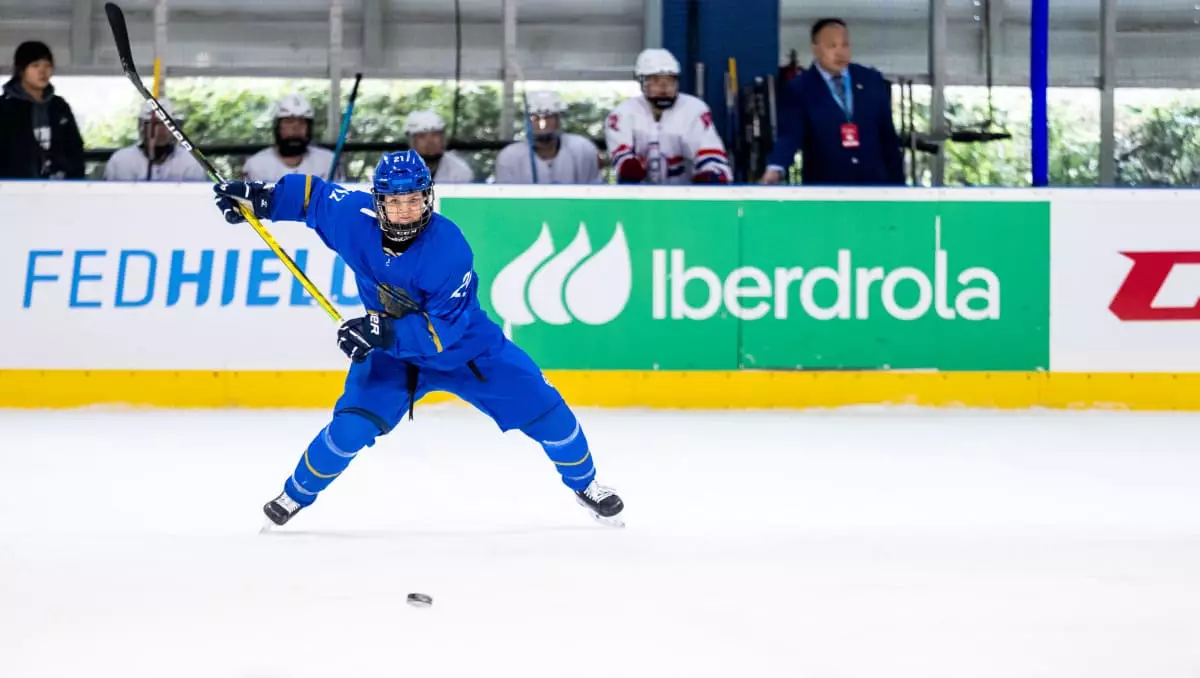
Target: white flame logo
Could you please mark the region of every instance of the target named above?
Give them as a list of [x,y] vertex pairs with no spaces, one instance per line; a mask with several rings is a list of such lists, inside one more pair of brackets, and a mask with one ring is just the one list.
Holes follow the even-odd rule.
[[576,320],[589,325],[602,325],[612,321],[624,310],[632,291],[632,271],[629,250],[622,224],[618,223],[610,242],[593,255],[586,225],[581,222],[576,235],[569,245],[556,254],[548,225],[544,223],[538,237],[530,247],[515,258],[496,275],[491,290],[493,308],[504,321],[504,333],[511,338],[513,327],[532,324],[539,320],[554,325],[564,325]]

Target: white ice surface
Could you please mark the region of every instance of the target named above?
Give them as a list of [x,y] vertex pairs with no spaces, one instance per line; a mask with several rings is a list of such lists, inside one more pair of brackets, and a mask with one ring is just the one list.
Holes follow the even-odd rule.
[[[390,676],[734,677],[1007,678],[1196,678],[1200,672],[1200,416],[1187,414],[1011,413],[901,409],[747,413],[581,411],[603,479],[627,501],[625,531],[596,526],[561,485],[538,447],[462,406],[418,407],[417,418],[362,454],[322,498],[279,533],[259,535],[261,504],[277,493],[304,445],[327,419],[322,412],[0,411],[0,677],[264,678]],[[403,603],[408,591],[432,594],[434,607],[420,610]]]

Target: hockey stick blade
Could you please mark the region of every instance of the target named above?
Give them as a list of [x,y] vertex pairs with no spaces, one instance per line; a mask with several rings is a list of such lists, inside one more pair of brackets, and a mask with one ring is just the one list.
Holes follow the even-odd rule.
[[132,77],[136,75],[136,69],[132,56],[131,43],[124,14],[120,7],[114,3],[108,1],[105,5],[105,10],[116,44],[123,70]]
[[176,140],[179,146],[191,154],[203,167],[211,179],[216,182],[224,181],[208,159],[194,147],[179,126],[163,108],[160,103],[144,85],[134,65],[128,30],[124,14],[120,7],[113,2],[105,3],[105,9],[118,51],[119,56],[124,72],[145,100],[150,102],[155,114]]

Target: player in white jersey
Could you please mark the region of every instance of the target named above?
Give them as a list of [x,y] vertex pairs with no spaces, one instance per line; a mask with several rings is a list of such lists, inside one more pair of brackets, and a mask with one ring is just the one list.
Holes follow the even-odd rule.
[[410,147],[420,155],[433,175],[435,183],[469,183],[474,181],[474,170],[466,160],[453,151],[446,151],[445,120],[433,110],[421,110],[410,113],[406,120],[404,129]]
[[[315,115],[311,104],[299,94],[289,94],[273,104],[271,114],[275,144],[248,158],[243,167],[243,176],[246,180],[273,183],[288,174],[308,174],[328,178],[334,152],[321,147],[311,145]],[[334,179],[341,180],[342,174],[340,167]]]
[[[189,152],[177,147],[173,134],[152,114],[152,107],[148,101],[142,107],[138,117],[140,143],[117,150],[106,163],[104,174],[105,180],[126,181],[204,181],[208,179],[204,169]],[[176,121],[182,121],[183,117],[176,113],[170,100],[164,97],[158,100],[167,113]]]
[[594,143],[583,135],[561,132],[561,115],[566,109],[565,102],[554,92],[529,92],[527,98],[533,141],[533,156],[537,174],[533,176],[534,168],[531,162],[531,145],[528,140],[514,142],[503,149],[497,157],[495,169],[495,183],[536,183],[577,184],[596,183],[602,180],[599,152]]
[[434,110],[422,110],[410,113],[406,120],[404,130],[411,148],[420,155],[433,175],[434,182],[439,184],[454,183],[469,183],[474,181],[474,171],[466,160],[452,151],[446,151],[445,129],[446,123]]
[[605,132],[611,161],[619,183],[675,184],[696,183],[727,183],[733,179],[723,143],[713,124],[711,111],[701,99],[679,92],[679,63],[668,50],[653,48],[642,51],[636,60],[635,73],[642,86],[642,95],[623,101],[607,118]]

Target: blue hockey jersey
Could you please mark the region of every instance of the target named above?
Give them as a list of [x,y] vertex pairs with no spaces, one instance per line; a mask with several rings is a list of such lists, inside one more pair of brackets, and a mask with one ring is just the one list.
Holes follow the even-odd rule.
[[339,254],[356,276],[359,295],[366,309],[387,313],[395,318],[396,342],[388,353],[427,369],[446,371],[458,368],[505,340],[501,330],[480,307],[477,296],[478,282],[473,267],[473,253],[460,229],[451,220],[436,212],[426,228],[405,252],[395,257],[385,253],[371,194],[360,191],[353,191],[309,175],[286,175],[276,184],[270,218],[274,221],[302,221],[315,230],[325,244]]

